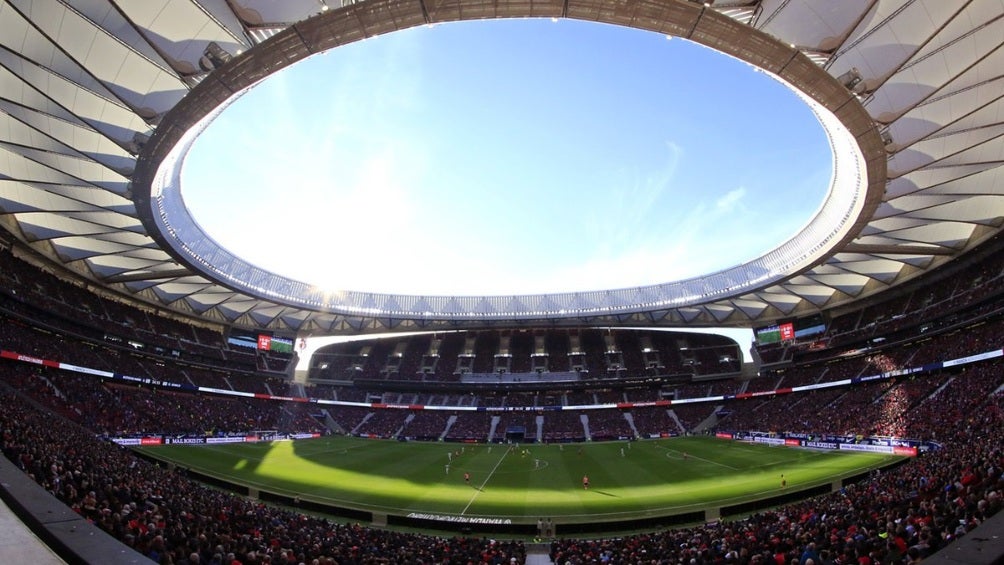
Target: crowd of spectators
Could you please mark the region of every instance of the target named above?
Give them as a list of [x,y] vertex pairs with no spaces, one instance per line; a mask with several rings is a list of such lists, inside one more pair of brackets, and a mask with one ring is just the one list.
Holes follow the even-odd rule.
[[342,433],[352,433],[374,410],[364,407],[337,405],[326,407],[326,410],[331,419],[340,427]]
[[556,443],[577,441],[581,441],[585,440],[585,429],[582,422],[582,413],[577,411],[556,411],[547,413],[543,423],[543,441],[550,443]]
[[626,402],[625,392],[622,390],[601,390],[594,392],[594,397],[598,404],[614,404]]
[[[568,540],[555,543],[552,554],[560,563],[598,560],[633,562],[644,552],[661,560],[697,559],[697,563],[721,561],[731,554],[737,562],[797,557],[814,547],[821,557],[906,563],[911,551],[920,558],[970,530],[1000,507],[1002,451],[1002,395],[989,396],[1003,384],[999,362],[970,366],[964,372],[932,375],[929,382],[910,379],[867,384],[848,389],[824,390],[796,397],[787,395],[767,401],[784,407],[760,418],[840,412],[859,412],[858,425],[874,419],[867,406],[883,412],[882,399],[905,401],[911,409],[896,416],[908,426],[926,426],[925,432],[945,443],[945,449],[920,458],[859,487],[758,515],[745,521],[603,541]],[[132,458],[129,453],[70,426],[70,432],[50,425],[52,417],[10,397],[3,402],[3,447],[5,454],[73,508],[143,553],[168,562],[183,562],[194,554],[209,562],[219,553],[245,563],[321,558],[346,559],[346,539],[361,549],[368,540],[406,536],[409,555],[434,558],[443,547],[466,546],[474,542],[408,536],[317,520],[199,487],[185,478]],[[50,383],[58,379],[33,366],[8,364],[7,380],[23,392],[62,403],[62,415],[78,401],[106,410],[143,400],[163,394],[124,386],[95,387],[93,378],[60,374],[60,388]],[[856,410],[825,409],[836,404],[814,400],[834,393],[849,400]],[[808,430],[830,429],[834,422],[804,418]],[[207,533],[206,523],[229,515],[212,533]],[[852,432],[869,430],[844,421],[841,426]],[[498,556],[510,556],[512,548],[494,548]],[[626,422],[622,414],[610,409],[608,417]],[[873,509],[861,510],[862,503],[878,501]],[[590,413],[590,427],[604,420]],[[482,415],[481,426],[487,426],[489,415]],[[128,481],[114,473],[128,471]],[[192,395],[166,394],[173,399]]]
[[999,386],[1004,385],[1004,368],[1000,361],[991,361],[957,370],[899,377],[891,380],[825,389],[764,399],[749,399],[728,404],[729,415],[718,422],[719,429],[734,431],[760,431],[806,433],[826,432],[840,434],[939,440],[939,421],[945,418],[961,419]]
[[[240,348],[230,348],[222,332],[195,325],[112,300],[103,299],[84,286],[68,282],[23,261],[5,249],[0,251],[0,311],[4,311],[8,318],[27,320],[31,326],[43,326],[94,344],[166,359],[182,358],[191,363],[224,368],[229,372],[256,374],[265,371],[275,374],[286,372],[293,355],[273,352],[260,354]],[[126,367],[115,367],[120,372]],[[33,353],[22,349],[21,353]]]
[[612,409],[605,410],[593,410],[586,413],[588,421],[588,428],[592,439],[597,440],[608,440],[622,438],[634,438],[636,435],[623,411]]
[[816,564],[916,564],[961,537],[967,535],[989,517],[1001,510],[1004,491],[1004,393],[988,398],[986,386],[974,391],[958,392],[970,410],[957,420],[933,419],[930,424],[939,427],[943,448],[839,491],[737,520],[727,520],[702,526],[601,540],[561,539],[552,542],[550,556],[559,565],[577,565],[586,563],[717,564]]
[[[458,406],[468,400],[472,406],[533,407],[552,405],[612,404],[627,401],[645,402],[661,398],[666,391],[657,389],[604,389],[550,393],[511,392],[498,394],[454,395],[370,391],[350,386],[314,385],[308,390],[280,379],[256,377],[130,355],[55,334],[39,332],[16,321],[0,325],[0,347],[32,352],[44,357],[58,350],[61,358],[76,364],[109,370],[123,366],[131,374],[199,386],[285,396],[293,392],[340,400],[412,405],[426,402]],[[156,422],[170,421],[174,425],[164,433],[217,433],[221,430],[264,429],[298,421],[310,428],[311,420],[301,406],[283,407],[263,400],[247,401],[218,397],[197,397],[106,385],[95,391],[73,385],[92,376],[61,377],[62,386],[50,382],[60,400],[42,399],[51,408],[105,433],[130,433],[157,428]],[[924,375],[884,382],[880,384],[817,392],[776,401],[757,399],[724,407],[731,415],[728,425],[749,429],[773,412],[773,419],[768,420],[796,431],[818,421],[824,411],[834,433],[861,428],[859,421],[870,421],[869,434],[900,436],[906,432],[902,412],[922,403],[942,382]],[[930,337],[922,348],[916,344],[865,352],[838,360],[783,368],[751,381],[729,379],[675,386],[671,393],[676,399],[753,392],[872,375],[926,362],[931,356],[929,350],[949,350],[953,356],[971,355],[993,347],[1002,322],[990,321],[965,332]],[[590,439],[642,436],[677,430],[676,419],[689,431],[705,420],[717,408],[717,403],[675,404],[668,420],[629,419],[617,409],[588,410]],[[401,414],[383,414],[383,410],[337,406],[327,408],[342,431],[386,437],[395,436],[414,437]],[[486,440],[491,419],[460,410],[445,440]],[[559,413],[546,411],[543,440],[562,441],[580,437],[578,421],[569,429],[560,429]],[[438,430],[423,429],[423,437],[442,437],[446,425]],[[102,414],[117,414],[103,423]],[[86,404],[89,409],[72,408]],[[126,408],[117,412],[118,403]],[[367,417],[369,424],[359,427]]]
[[57,413],[101,434],[109,436],[134,436],[151,434],[212,436],[266,430],[290,433],[323,432],[326,428],[310,415],[310,407],[301,403],[285,404],[267,400],[186,393],[150,387],[120,384],[85,375],[46,369],[32,365],[17,363],[3,363],[5,379],[36,401]]
[[415,412],[413,417],[408,423],[402,434],[403,437],[429,441],[436,440],[444,433],[448,424],[451,413],[444,411],[434,411],[425,410]]
[[729,392],[737,392],[741,385],[739,381],[730,379],[714,387],[713,384],[708,382],[698,382],[690,383],[678,386],[674,389],[674,398],[678,399],[691,398],[701,398],[713,396],[716,391],[720,391],[723,387]]
[[971,415],[982,409],[983,398],[991,394],[1004,395],[1004,368],[1001,361],[969,366],[953,373],[945,385],[937,390],[928,401],[919,403],[905,415],[906,423],[906,435],[940,441],[948,439],[944,436],[946,423],[963,422]]
[[649,402],[656,401],[661,399],[660,388],[640,388],[638,389],[631,389],[624,391],[625,398],[627,402]]
[[499,415],[492,441],[505,441],[509,433],[519,434],[522,438],[520,441],[536,441],[538,436],[537,413],[529,411],[520,411],[516,412],[505,412]]
[[464,412],[464,418],[458,415],[451,425],[446,433],[445,438],[452,441],[464,441],[469,440],[483,442],[488,440],[492,419],[492,415],[486,412]]
[[594,405],[599,403],[596,393],[592,391],[569,391],[564,396],[564,400],[561,404],[573,406]]
[[355,431],[356,434],[376,438],[394,438],[398,437],[398,433],[405,425],[406,419],[411,415],[410,412],[403,410],[378,410],[372,412],[361,424]]
[[[702,403],[672,405],[671,409],[686,430],[693,430],[698,426],[706,419],[711,416],[717,407],[723,405],[720,403],[708,402]],[[734,403],[729,404],[731,407]]]
[[[772,378],[768,377],[747,380],[747,387],[740,390],[740,392],[751,393],[772,390],[776,390],[781,388],[781,384],[784,380],[783,377]],[[786,384],[783,386],[791,386]]]
[[913,281],[898,295],[843,314],[827,321],[825,334],[790,341],[758,345],[754,354],[768,367],[793,363],[800,364],[831,357],[835,351],[857,348],[869,348],[877,344],[921,339],[930,334],[942,331],[958,331],[962,339],[945,347],[916,347],[917,356],[911,363],[920,364],[956,357],[959,349],[970,348],[971,336],[966,335],[977,322],[1000,315],[1004,308],[1004,296],[1000,282],[1004,272],[1004,255],[994,252],[991,245],[986,250],[975,252],[972,256],[975,260],[958,268],[941,269],[929,277]]
[[645,407],[635,408],[631,410],[635,427],[639,435],[644,438],[656,436],[660,436],[664,434],[681,434],[687,431],[679,427],[677,420],[672,417],[668,408],[663,406],[651,406]]
[[342,524],[205,487],[187,478],[184,472],[172,471],[135,457],[130,451],[100,440],[91,433],[71,425],[53,425],[53,416],[37,409],[7,391],[0,399],[0,446],[5,456],[76,512],[142,554],[161,564],[225,563],[246,565],[300,563],[509,563],[514,557],[519,564],[525,561],[525,550],[519,541],[501,541],[464,537],[437,537]]
[[[1004,274],[1004,256],[998,253],[984,261],[975,261],[954,276],[946,277],[936,282],[923,285],[909,293],[834,319],[827,334],[829,345],[834,346],[851,343],[874,336],[890,336],[901,330],[916,326],[922,321],[930,321],[928,328],[953,324],[953,313],[966,308],[965,318],[974,318],[978,314],[999,308],[999,303],[992,301],[982,302],[987,298],[999,293],[1001,278]],[[938,277],[944,273],[935,273]]]
[[[777,383],[776,388],[791,388],[815,384],[821,380],[826,372],[817,366],[808,371],[799,371],[798,368],[793,368],[779,376],[782,378]],[[769,383],[773,379],[767,379]],[[830,378],[825,379],[830,381]]]
[[[636,377],[669,373],[734,376],[739,374],[741,356],[735,343],[723,336],[684,334],[662,331],[628,330],[571,329],[567,330],[537,330],[540,335],[506,330],[488,330],[382,338],[373,341],[333,344],[320,349],[311,357],[310,380],[319,382],[391,380],[412,381],[460,382],[462,372],[473,374],[517,373],[529,375],[537,369],[576,376],[575,365],[580,365],[582,379]],[[680,352],[680,347],[687,347],[691,355],[691,364],[685,364]],[[534,354],[544,356],[547,361],[535,365],[531,358]]]
[[822,429],[823,423],[820,416],[825,408],[846,391],[832,388],[811,391],[794,395],[786,395],[764,398],[754,398],[733,402],[726,405],[727,417],[719,419],[718,426],[722,430],[776,432],[780,431],[803,432]]
[[[165,391],[13,362],[0,365],[5,379],[18,393],[4,392],[0,412],[0,446],[4,454],[72,508],[144,554],[163,562],[338,562],[523,561],[520,544],[421,536],[336,524],[201,487],[180,474],[143,462],[117,446],[97,440],[94,434],[215,434],[267,429],[298,431],[325,429],[304,404]],[[612,540],[556,542],[551,551],[556,563],[581,562],[805,563],[807,555],[817,563],[915,563],[970,530],[1000,509],[1004,477],[1004,368],[999,360],[945,370],[789,395],[724,402],[720,429],[880,435],[939,440],[945,447],[842,491],[736,521]],[[679,399],[762,391],[860,377],[997,349],[1004,321],[992,318],[948,334],[934,330],[956,323],[963,308],[971,319],[1001,310],[1001,300],[980,301],[994,294],[1002,272],[1001,259],[972,267],[972,276],[953,278],[838,319],[830,326],[831,344],[867,341],[867,347],[838,352],[830,348],[798,355],[799,365],[783,367],[751,381],[728,378],[658,390],[603,389],[491,395],[387,393],[348,386],[315,385],[306,390],[283,379],[265,379],[255,372],[281,370],[285,358],[227,348],[222,335],[96,297],[75,286],[44,275],[5,255],[0,298],[0,348],[45,358],[67,360],[86,367],[201,386],[283,396],[299,394],[361,402],[429,403],[450,406],[538,407],[656,400],[669,393]],[[440,375],[456,362],[426,362],[443,352],[454,357],[472,343],[476,366],[490,367],[500,347],[526,358],[537,349],[531,335],[457,332],[442,338],[402,337],[329,353],[351,377],[457,380],[455,375]],[[494,420],[496,441],[513,425],[535,437],[538,414],[389,410],[337,405],[326,410],[343,431],[386,437],[486,441]],[[660,362],[684,366],[681,350],[694,351],[688,371],[738,374],[719,355],[731,346],[709,342],[682,343],[668,332],[603,334],[601,330],[541,330],[551,366],[585,350],[586,365],[602,373],[606,352],[613,350],[634,371],[651,359],[641,349],[656,349]],[[642,408],[541,412],[544,441],[575,441],[616,438],[696,426],[719,407],[719,402]],[[925,333],[924,341],[884,347],[886,332]],[[140,336],[157,351],[134,352],[107,335]],[[170,352],[176,349],[199,363],[175,363]],[[932,325],[919,326],[916,320],[947,316]],[[35,332],[38,325],[67,332]]]

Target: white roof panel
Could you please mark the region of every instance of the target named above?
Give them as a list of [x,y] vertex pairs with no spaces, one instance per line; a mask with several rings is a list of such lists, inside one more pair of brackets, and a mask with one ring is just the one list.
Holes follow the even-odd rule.
[[[234,55],[273,35],[255,50],[277,49],[286,27],[330,19],[341,3],[324,13],[316,0],[273,2],[265,0],[169,0],[162,2],[91,0],[44,2],[0,1],[0,211],[18,227],[10,233],[51,261],[88,265],[92,280],[156,306],[199,315],[205,320],[326,332],[350,332],[412,327],[461,327],[481,323],[477,315],[461,321],[410,320],[407,310],[422,307],[458,311],[458,302],[447,297],[384,297],[368,294],[353,312],[323,312],[297,308],[229,289],[206,274],[177,262],[141,224],[130,186],[143,137],[207,75],[198,63],[210,41]],[[704,304],[675,308],[642,288],[630,298],[649,305],[654,323],[718,324],[763,322],[841,305],[897,285],[964,254],[998,231],[1004,217],[1004,181],[999,168],[1004,159],[1004,48],[1004,1],[914,2],[903,0],[751,0],[712,7],[709,17],[733,18],[738,40],[748,26],[805,51],[834,78],[855,67],[865,81],[857,92],[875,123],[862,125],[888,134],[886,190],[848,238],[848,247],[796,275],[744,294],[708,297]],[[583,293],[572,296],[487,297],[478,304],[483,315],[508,309],[620,308],[627,300]],[[412,23],[417,5],[396,0],[369,0],[344,7],[369,28],[391,29]],[[568,0],[569,13],[615,18],[620,3],[609,0]],[[466,17],[491,15],[474,1],[460,0],[432,14]],[[513,16],[552,15],[546,11],[563,3],[509,4],[501,11]],[[609,316],[594,313],[569,323],[614,324],[642,319],[628,311]],[[652,14],[699,13],[702,7],[668,0]],[[683,286],[681,292],[699,297],[707,288],[697,283]],[[128,282],[103,282],[103,278],[128,273]]]

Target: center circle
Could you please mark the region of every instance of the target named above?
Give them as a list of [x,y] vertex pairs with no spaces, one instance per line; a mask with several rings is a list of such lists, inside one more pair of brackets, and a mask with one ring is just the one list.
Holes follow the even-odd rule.
[[548,293],[630,287],[686,279],[736,265],[765,253],[793,235],[819,209],[832,174],[832,155],[824,132],[810,109],[785,85],[749,65],[687,41],[633,29],[578,21],[529,19],[467,22],[414,28],[337,48],[276,73],[226,108],[200,136],[185,160],[183,183],[185,205],[206,232],[231,252],[260,267],[325,288],[391,293],[449,295]]

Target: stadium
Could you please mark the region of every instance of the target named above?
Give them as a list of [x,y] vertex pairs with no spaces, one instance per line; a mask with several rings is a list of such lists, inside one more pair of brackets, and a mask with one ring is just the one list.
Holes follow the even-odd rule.
[[[1002,187],[1001,97],[1004,2],[980,1],[803,0],[442,2],[400,0],[318,1],[23,2],[0,3],[0,218],[0,364],[3,528],[23,536],[0,550],[5,561],[123,563],[836,563],[1001,563],[1004,403]],[[472,20],[527,18],[593,22],[633,28],[706,46],[775,78],[798,96],[820,123],[834,159],[824,201],[796,234],[742,263],[686,278],[608,289],[467,295],[328,290],[246,260],[209,236],[181,198],[182,167],[198,137],[237,100],[268,78],[317,54],[417,27]],[[712,332],[732,328],[753,330],[753,347]],[[337,342],[307,350],[306,340],[337,337]]]

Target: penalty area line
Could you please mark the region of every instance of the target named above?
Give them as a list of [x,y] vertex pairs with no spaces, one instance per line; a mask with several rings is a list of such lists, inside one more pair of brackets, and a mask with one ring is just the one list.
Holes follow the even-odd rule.
[[475,492],[465,507],[460,513],[460,515],[465,515],[467,511],[484,488],[485,486],[512,448],[508,447],[501,457],[478,488],[475,489]]
[[684,452],[667,448],[667,458],[670,458],[670,451],[680,455],[676,456],[673,456],[672,459],[677,460],[683,460],[687,458],[698,460],[707,463],[720,466],[737,472],[739,469],[735,467],[719,462],[690,454],[688,454],[686,458],[683,455]]

